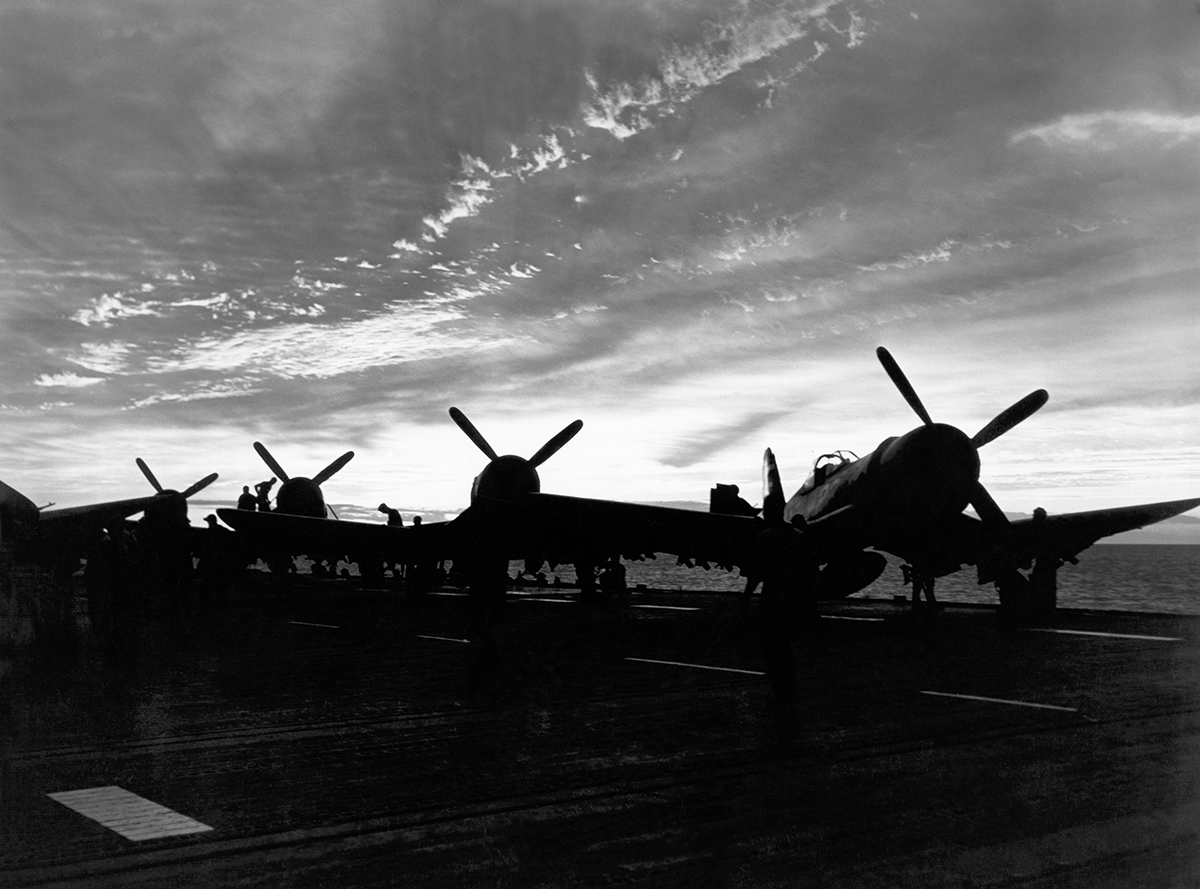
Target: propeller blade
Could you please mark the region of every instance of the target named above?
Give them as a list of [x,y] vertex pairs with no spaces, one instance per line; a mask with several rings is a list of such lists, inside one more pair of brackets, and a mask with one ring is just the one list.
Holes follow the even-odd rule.
[[181,496],[186,499],[209,485],[218,478],[218,473],[214,472],[195,483],[183,492]]
[[529,461],[532,466],[536,468],[552,456],[576,435],[583,427],[582,420],[577,419],[566,427],[541,447]]
[[312,479],[315,484],[320,485],[331,477],[348,463],[354,456],[354,451],[348,451],[334,461]]
[[263,444],[259,442],[254,442],[254,448],[259,455],[276,476],[283,482],[289,481],[289,477]]
[[452,419],[476,446],[491,460],[495,461],[499,457],[482,435],[465,415],[457,407],[450,407],[449,412]]
[[138,457],[135,461],[138,467],[157,493],[161,493],[165,490],[158,481],[142,458]]
[[980,517],[984,524],[994,529],[999,528],[1008,528],[1009,520],[1000,507],[983,486],[977,482],[975,486],[975,490],[970,502]]
[[763,500],[762,515],[766,521],[774,523],[782,523],[783,519],[785,504],[781,480],[773,453],[769,447],[764,451],[763,462]]
[[977,449],[997,438],[1026,419],[1042,407],[1048,400],[1048,391],[1039,388],[996,416],[972,438],[972,442]]
[[933,421],[921,402],[914,389],[895,360],[885,347],[879,346],[876,351],[877,356],[891,380],[914,411],[925,425],[933,425]]

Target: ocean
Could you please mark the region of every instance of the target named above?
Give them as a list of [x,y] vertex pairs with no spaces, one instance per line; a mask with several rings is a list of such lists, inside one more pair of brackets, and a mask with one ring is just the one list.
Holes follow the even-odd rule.
[[[1080,555],[1078,565],[1065,564],[1058,574],[1058,604],[1064,608],[1140,611],[1200,615],[1200,545],[1139,545],[1111,544],[1093,546]],[[630,586],[640,583],[652,588],[713,590],[734,592],[742,589],[745,581],[735,572],[678,566],[672,557],[661,556],[654,560],[627,563],[627,581]],[[993,585],[977,585],[974,568],[968,567],[958,573],[937,579],[935,593],[942,601],[995,604],[999,601]],[[855,596],[887,599],[895,595],[910,596],[910,589],[902,584],[898,560],[889,559],[889,568],[871,585]],[[565,566],[563,581],[574,581],[573,568]]]

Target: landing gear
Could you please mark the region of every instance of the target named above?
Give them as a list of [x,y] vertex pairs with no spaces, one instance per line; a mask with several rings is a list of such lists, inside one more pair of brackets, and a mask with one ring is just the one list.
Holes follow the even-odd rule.
[[1027,578],[1013,567],[997,578],[995,582],[999,593],[1002,615],[1009,621],[1022,623],[1044,618],[1056,611],[1057,571],[1063,562],[1055,557],[1039,556]]

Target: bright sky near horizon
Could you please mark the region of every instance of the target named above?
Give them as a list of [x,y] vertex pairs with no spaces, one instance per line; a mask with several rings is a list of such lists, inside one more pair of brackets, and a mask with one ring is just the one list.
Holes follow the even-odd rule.
[[615,0],[267,0],[245,5],[216,0],[63,3],[5,0],[0,10],[0,477],[38,503],[78,504],[147,493],[133,458],[142,456],[165,484],[179,489],[214,470],[222,476],[203,496],[225,500],[269,474],[250,446],[261,439],[290,473],[311,476],[348,448],[358,456],[324,487],[330,502],[461,509],[484,458],[446,416],[458,405],[500,453],[528,455],[577,416],[585,429],[541,469],[544,491],[639,501],[704,500],[713,482],[737,482],[757,502],[763,448],[773,447],[789,491],[821,453],[844,447],[862,454],[918,422],[879,366],[873,348],[888,346],[935,418],[973,432],[1036,387],[1050,391],[1049,405],[982,451],[984,482],[1007,511],[1067,511],[1200,495],[1200,12],[1193,2],[842,2]]

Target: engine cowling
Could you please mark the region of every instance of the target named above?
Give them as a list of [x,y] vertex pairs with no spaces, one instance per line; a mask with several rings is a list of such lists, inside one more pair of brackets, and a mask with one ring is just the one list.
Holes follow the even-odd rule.
[[844,598],[868,586],[880,576],[888,565],[887,559],[881,553],[873,551],[862,551],[853,554],[841,555],[827,563],[821,570],[818,581],[818,598],[823,599],[839,599]]

